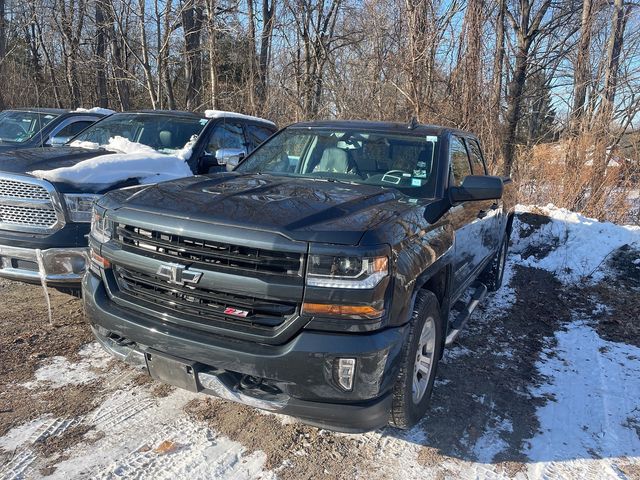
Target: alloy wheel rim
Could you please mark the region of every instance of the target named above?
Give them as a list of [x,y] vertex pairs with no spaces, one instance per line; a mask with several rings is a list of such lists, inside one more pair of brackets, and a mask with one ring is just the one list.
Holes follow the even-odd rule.
[[427,389],[433,366],[435,347],[435,323],[433,317],[428,317],[423,326],[420,334],[413,372],[412,391],[412,397],[414,404],[420,403],[424,396]]

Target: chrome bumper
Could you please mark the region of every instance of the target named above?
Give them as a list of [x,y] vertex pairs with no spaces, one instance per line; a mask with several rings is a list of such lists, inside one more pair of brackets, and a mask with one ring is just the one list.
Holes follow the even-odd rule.
[[68,286],[80,283],[86,270],[87,262],[87,248],[57,248],[41,250],[0,245],[0,277],[30,283]]

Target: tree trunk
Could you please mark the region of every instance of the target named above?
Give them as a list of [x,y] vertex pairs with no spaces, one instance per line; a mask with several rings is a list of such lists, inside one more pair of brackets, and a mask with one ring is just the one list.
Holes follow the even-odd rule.
[[[3,72],[3,65],[6,53],[6,39],[5,16],[5,0],[0,0],[0,83],[4,84],[2,83]],[[4,110],[6,107],[4,99],[0,90],[0,110]]]
[[209,61],[210,100],[210,104],[213,109],[218,109],[218,82],[217,59],[216,30],[215,20],[216,10],[216,0],[206,0],[207,26],[208,26],[207,39],[207,46]]
[[96,34],[96,55],[97,59],[96,76],[96,90],[98,101],[98,105],[103,108],[107,108],[109,105],[107,88],[106,67],[106,48],[107,26],[105,22],[104,6],[101,0],[97,0],[95,4],[95,18],[97,31]]
[[186,88],[185,97],[187,110],[194,110],[200,107],[201,103],[202,71],[202,63],[200,45],[200,40],[202,28],[202,21],[203,17],[202,8],[198,0],[187,0],[184,5],[182,11],[182,21],[185,39],[185,76]]
[[139,0],[139,9],[138,13],[140,22],[141,62],[144,74],[146,85],[149,95],[152,107],[155,111],[157,107],[157,100],[153,74],[150,62],[150,58],[145,21],[146,15],[146,0]]
[[525,84],[528,65],[529,43],[523,35],[518,35],[518,45],[516,55],[516,61],[514,69],[513,76],[508,89],[508,104],[504,131],[503,142],[504,175],[509,176],[511,175],[514,159],[517,127],[523,101],[523,93]]
[[591,193],[589,201],[590,206],[601,205],[604,196],[603,183],[610,155],[609,148],[611,139],[611,124],[613,120],[615,97],[618,83],[619,63],[623,44],[625,27],[632,7],[624,4],[624,0],[614,0],[614,10],[611,22],[611,30],[608,43],[607,54],[607,65],[601,101],[598,114],[597,126],[599,139],[596,143],[596,147],[594,151],[593,166],[591,181]]
[[581,19],[580,34],[574,67],[573,103],[569,121],[567,148],[565,163],[564,190],[564,200],[569,208],[576,208],[583,195],[583,190],[580,178],[585,160],[586,152],[579,138],[582,128],[587,90],[590,79],[589,51],[591,47],[591,39],[593,24],[593,5],[591,0],[583,0],[583,5]]
[[505,50],[505,20],[506,0],[499,0],[496,22],[496,53],[493,66],[493,73],[492,112],[492,125],[495,131],[497,131],[500,123],[500,115],[502,95],[502,87],[503,69]]
[[260,114],[264,111],[267,98],[268,71],[269,67],[271,52],[271,46],[274,26],[275,22],[276,0],[263,0],[262,5],[262,13],[263,23],[260,41],[259,66],[259,79],[257,95],[260,103]]

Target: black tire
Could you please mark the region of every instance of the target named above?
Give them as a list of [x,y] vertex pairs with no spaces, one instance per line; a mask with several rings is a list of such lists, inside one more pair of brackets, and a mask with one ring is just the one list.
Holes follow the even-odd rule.
[[508,251],[509,238],[506,234],[498,252],[482,273],[478,277],[479,280],[486,285],[488,291],[494,292],[500,289],[502,285],[506,263]]
[[[431,291],[421,290],[417,294],[410,323],[410,328],[408,341],[402,355],[401,366],[398,378],[394,386],[392,404],[389,421],[389,425],[402,429],[408,429],[415,425],[424,415],[427,411],[443,346],[443,328],[440,316],[440,307],[437,299]],[[435,343],[431,360],[430,372],[426,381],[426,389],[417,404],[414,399],[413,381],[417,371],[416,360],[421,333],[427,320],[432,321]]]

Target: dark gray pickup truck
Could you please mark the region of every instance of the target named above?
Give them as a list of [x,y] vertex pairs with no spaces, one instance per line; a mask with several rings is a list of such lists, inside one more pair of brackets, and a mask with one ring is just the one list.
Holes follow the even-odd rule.
[[468,132],[416,124],[335,121],[295,124],[280,131],[247,157],[233,172],[195,177],[148,186],[131,187],[109,193],[96,203],[90,240],[91,264],[82,286],[86,315],[97,338],[111,354],[148,372],[154,378],[188,389],[299,417],[305,422],[341,431],[364,431],[390,424],[404,429],[416,423],[425,413],[444,345],[452,342],[486,292],[501,286],[512,219],[513,187],[510,180],[488,175],[478,140]]
[[[143,111],[113,114],[93,124],[65,145],[54,148],[33,148],[0,153],[0,277],[32,283],[43,283],[70,293],[78,293],[85,269],[92,204],[106,192],[117,188],[164,179],[223,170],[227,162],[236,162],[277,130],[272,122],[231,112],[210,111],[208,116],[198,113],[174,111]],[[184,147],[192,139],[190,150]]]

